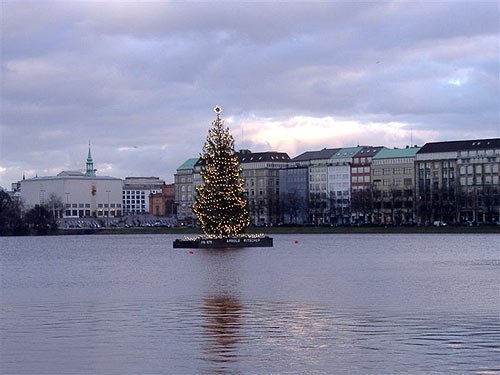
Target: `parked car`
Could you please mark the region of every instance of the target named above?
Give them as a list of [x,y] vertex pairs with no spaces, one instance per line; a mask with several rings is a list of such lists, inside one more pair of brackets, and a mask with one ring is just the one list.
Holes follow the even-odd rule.
[[441,221],[434,221],[433,224],[433,226],[440,227],[444,227],[448,225],[445,222]]

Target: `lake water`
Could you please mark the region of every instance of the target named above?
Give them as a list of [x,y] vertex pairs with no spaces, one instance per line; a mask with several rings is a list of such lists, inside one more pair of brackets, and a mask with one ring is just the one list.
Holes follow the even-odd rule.
[[328,374],[455,373],[500,374],[500,235],[381,235],[275,235],[275,248],[252,248],[232,250],[181,250],[171,248],[175,235],[121,235],[0,238],[1,257],[0,374],[113,374],[144,373],[193,374]]

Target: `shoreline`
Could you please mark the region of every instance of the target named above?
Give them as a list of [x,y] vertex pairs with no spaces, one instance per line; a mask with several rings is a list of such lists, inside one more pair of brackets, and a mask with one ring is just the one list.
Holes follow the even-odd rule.
[[[388,226],[371,226],[349,227],[306,226],[288,227],[252,227],[246,232],[250,234],[261,233],[266,235],[279,234],[477,234],[500,234],[500,226],[496,225],[484,225],[482,226],[469,227],[461,226],[434,227],[402,226],[398,227]],[[94,229],[90,228],[60,229],[43,233],[32,232],[28,234],[20,234],[16,236],[60,235],[89,235],[112,234],[125,234],[129,235],[140,234],[161,234],[184,235],[195,235],[202,234],[201,230],[196,228],[175,228],[153,227],[134,227],[130,228],[102,228]]]

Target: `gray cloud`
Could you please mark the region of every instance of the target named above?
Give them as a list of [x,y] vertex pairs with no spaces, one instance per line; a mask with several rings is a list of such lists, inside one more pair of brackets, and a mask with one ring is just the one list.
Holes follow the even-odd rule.
[[[217,103],[227,109],[224,115],[237,119],[231,126],[237,133],[246,120],[263,118],[282,121],[283,127],[294,116],[330,117],[366,123],[402,123],[418,132],[432,130],[440,140],[499,136],[499,7],[497,2],[306,2],[276,3],[272,2],[200,3],[153,2],[26,2],[4,1],[1,5],[1,118],[0,185],[7,186],[27,171],[45,174],[60,169],[83,168],[88,140],[92,143],[97,167],[118,177],[129,175],[157,175],[171,182],[175,168],[187,158],[199,154],[212,118],[211,109]],[[246,134],[246,143],[257,149],[267,149],[272,143],[253,140]],[[323,141],[319,134],[317,147],[336,147]]]

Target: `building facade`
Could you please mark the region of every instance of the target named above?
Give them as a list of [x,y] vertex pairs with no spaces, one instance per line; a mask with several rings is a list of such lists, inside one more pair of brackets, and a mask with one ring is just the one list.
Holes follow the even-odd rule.
[[308,175],[309,177],[308,167],[304,166],[291,166],[278,171],[279,177],[279,196],[281,208],[281,215],[280,223],[287,224],[305,224],[309,223],[308,204],[308,197],[309,193],[308,188]]
[[374,210],[373,214],[375,223],[382,224],[411,224],[415,222],[415,159],[420,147],[408,147],[401,149],[389,149],[385,148],[379,151],[372,159],[371,169],[373,184],[372,193]]
[[126,177],[123,182],[122,203],[124,210],[124,214],[130,215],[147,213],[150,211],[149,202],[149,195],[161,192],[162,187],[165,183],[157,177]]
[[175,184],[166,184],[161,187],[161,191],[154,193],[150,194],[149,199],[149,213],[158,217],[171,217],[176,215],[175,194]]
[[245,186],[248,196],[250,217],[254,225],[273,225],[281,222],[281,210],[279,197],[280,193],[280,185],[279,170],[288,167],[289,157],[286,153],[270,151],[266,152],[253,153],[248,150],[241,150],[239,154],[242,171],[241,177],[245,180]]
[[500,200],[499,196],[500,138],[488,139],[426,143],[416,154],[417,191],[416,208],[419,222],[423,224],[432,223],[436,221],[451,223],[461,222],[482,223],[494,222],[499,220]]
[[351,208],[352,186],[352,178],[351,178],[353,159],[355,155],[364,148],[358,146],[340,149],[330,158],[327,169],[327,189],[326,193],[327,201],[328,223],[335,225],[343,225],[351,222],[351,218],[352,212]]
[[122,179],[105,176],[96,176],[90,149],[89,147],[86,172],[74,171],[64,171],[55,176],[28,178],[20,181],[20,195],[26,209],[39,205],[44,205],[56,212],[54,206],[62,204],[64,217],[110,217],[121,216],[123,212],[122,201]]
[[[195,173],[199,175],[199,158],[190,158],[177,168],[176,173],[174,176],[175,194],[175,202],[178,219],[190,223],[194,221],[196,216],[192,208],[195,198]],[[196,172],[194,171],[196,166]]]
[[[320,200],[322,187],[327,188],[324,186],[326,179],[326,167],[331,157],[340,149],[336,148],[323,148],[322,150],[305,152],[290,160],[289,167],[280,171],[280,197],[284,210],[284,223],[309,224],[316,220],[323,221],[323,217],[321,205],[326,205],[326,191],[323,193],[324,197],[323,201]],[[314,192],[311,194],[311,185],[313,185]],[[315,206],[315,210],[311,210],[311,204]]]

